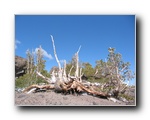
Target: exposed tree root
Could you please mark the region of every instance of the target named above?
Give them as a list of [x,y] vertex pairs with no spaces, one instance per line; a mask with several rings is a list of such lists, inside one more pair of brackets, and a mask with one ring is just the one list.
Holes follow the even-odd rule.
[[88,86],[88,87],[84,85],[80,82],[78,81],[74,81],[70,82],[67,84],[66,84],[60,80],[58,81],[54,84],[42,85],[32,85],[25,89],[23,92],[27,93],[34,92],[38,89],[41,89],[38,91],[45,89],[45,91],[50,89],[55,91],[56,92],[61,92],[65,94],[70,93],[72,90],[72,93],[77,94],[84,92],[94,95],[102,97],[108,97],[108,95],[106,93],[94,90],[94,87],[92,86]]

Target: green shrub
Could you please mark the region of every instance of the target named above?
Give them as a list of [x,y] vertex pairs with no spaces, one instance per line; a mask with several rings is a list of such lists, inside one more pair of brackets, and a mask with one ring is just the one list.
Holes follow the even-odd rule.
[[109,81],[109,79],[107,78],[102,78],[96,79],[93,77],[89,77],[87,81],[91,82],[92,83],[96,83],[94,82],[101,83],[105,83]]
[[129,101],[132,100],[134,100],[134,97],[124,94],[119,94],[119,97],[122,97]]
[[37,75],[25,74],[25,75],[20,77],[16,79],[15,84],[15,88],[24,88],[34,84],[46,83],[46,84],[48,83],[41,78],[35,76]]

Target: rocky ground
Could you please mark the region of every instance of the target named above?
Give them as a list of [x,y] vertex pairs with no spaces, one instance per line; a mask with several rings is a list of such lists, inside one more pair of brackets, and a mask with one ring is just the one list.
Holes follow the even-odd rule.
[[120,106],[135,105],[135,103],[127,103],[120,101],[114,102],[110,100],[105,99],[96,97],[89,95],[64,95],[60,93],[56,93],[52,91],[50,92],[44,92],[32,93],[28,94],[24,93],[15,92],[15,105],[20,106]]

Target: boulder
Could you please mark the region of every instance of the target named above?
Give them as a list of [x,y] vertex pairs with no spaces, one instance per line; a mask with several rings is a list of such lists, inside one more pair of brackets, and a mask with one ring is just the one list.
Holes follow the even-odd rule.
[[21,76],[25,74],[27,69],[27,60],[26,59],[19,56],[15,56],[15,77],[17,77]]

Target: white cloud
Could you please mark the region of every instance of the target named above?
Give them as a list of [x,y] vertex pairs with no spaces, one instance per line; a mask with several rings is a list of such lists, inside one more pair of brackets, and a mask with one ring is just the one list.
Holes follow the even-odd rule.
[[17,44],[21,44],[22,43],[18,40],[15,40],[15,49],[17,49]]
[[[47,51],[42,48],[42,50],[43,56],[51,60],[53,59],[52,55],[47,53]],[[35,51],[36,54],[39,48],[36,48]]]

